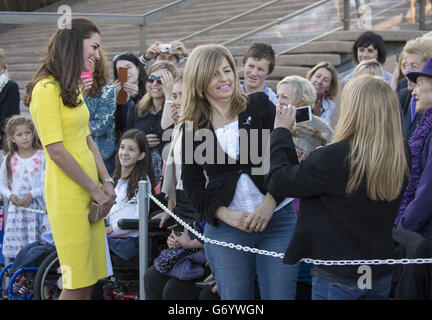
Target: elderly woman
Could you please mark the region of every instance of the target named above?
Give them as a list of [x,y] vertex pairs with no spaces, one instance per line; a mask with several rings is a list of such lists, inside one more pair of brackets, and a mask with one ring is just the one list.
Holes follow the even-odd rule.
[[395,225],[399,228],[416,232],[424,236],[432,246],[432,199],[429,192],[432,188],[432,83],[432,58],[430,58],[424,66],[421,72],[412,72],[407,74],[408,79],[416,84],[413,94],[419,99],[416,105],[416,112],[423,114],[417,126],[408,143],[412,154],[410,176],[408,184],[395,221]]
[[354,71],[354,77],[356,77],[360,75],[369,75],[384,78],[384,72],[381,66],[375,59],[370,59],[372,60],[364,60],[358,65],[357,66]]
[[[292,105],[297,108],[305,106],[313,106],[316,100],[316,93],[315,89],[311,83],[305,79],[299,76],[287,76],[277,84],[277,106],[285,106]],[[319,131],[324,135],[326,139],[330,140],[333,133],[332,128],[322,119],[316,115],[312,115],[312,121],[306,124],[309,126]],[[304,124],[299,124],[300,126]]]
[[[379,35],[371,31],[366,31],[357,38],[352,48],[353,64],[358,65],[361,61],[373,59],[377,60],[382,66],[386,60],[387,50],[383,38]],[[351,72],[343,78],[342,83],[342,88],[344,88],[348,81],[354,77],[354,72]],[[392,74],[384,69],[384,78],[386,82],[391,83],[392,78]]]
[[338,86],[338,74],[333,65],[327,62],[320,62],[307,73],[307,78],[312,84],[316,91],[316,101],[311,105],[314,115],[320,117],[331,126],[332,118],[335,108],[335,104],[334,100],[337,94]]

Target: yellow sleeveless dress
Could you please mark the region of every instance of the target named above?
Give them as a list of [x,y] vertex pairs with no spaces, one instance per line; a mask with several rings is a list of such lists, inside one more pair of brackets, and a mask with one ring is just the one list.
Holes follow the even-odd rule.
[[[96,223],[90,223],[87,218],[92,199],[90,193],[66,175],[50,158],[45,149],[47,145],[58,142],[62,142],[67,151],[71,154],[88,176],[97,183],[98,177],[96,164],[93,154],[88,147],[86,140],[89,118],[89,112],[84,102],[80,107],[70,108],[65,106],[60,96],[60,85],[52,76],[38,82],[33,89],[30,107],[30,112],[46,154],[45,189],[47,212],[62,271],[63,288],[74,289],[91,286],[100,279],[107,277],[107,268],[105,248],[105,229],[103,219]],[[81,93],[79,99],[84,100]]]

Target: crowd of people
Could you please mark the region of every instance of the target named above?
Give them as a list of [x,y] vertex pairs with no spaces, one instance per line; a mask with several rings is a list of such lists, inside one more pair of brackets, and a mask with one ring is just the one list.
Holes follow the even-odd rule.
[[[242,62],[244,78],[242,83],[233,56],[226,47],[216,44],[201,45],[189,51],[181,41],[152,43],[140,56],[128,51],[115,55],[112,60],[113,74],[109,76],[108,59],[102,48],[102,36],[98,26],[89,19],[74,17],[71,28],[60,29],[52,36],[40,66],[26,88],[24,103],[29,108],[31,117],[19,114],[19,95],[16,83],[8,79],[5,56],[0,51],[0,123],[5,155],[0,170],[0,192],[9,202],[2,254],[12,261],[22,249],[50,232],[62,267],[62,299],[90,299],[92,286],[99,280],[112,275],[112,254],[128,261],[137,255],[137,231],[122,230],[117,223],[124,218],[138,218],[137,205],[133,200],[140,180],[149,180],[153,192],[172,211],[197,231],[212,239],[263,250],[285,253],[284,259],[202,242],[186,229],[170,224],[170,215],[165,212],[155,215],[160,228],[172,229],[161,252],[145,275],[145,291],[148,299],[196,299],[275,300],[390,299],[395,267],[390,265],[370,266],[373,275],[371,288],[358,288],[358,266],[315,266],[301,262],[302,258],[330,260],[391,259],[395,257],[393,233],[396,228],[421,235],[432,246],[432,206],[428,195],[432,182],[432,38],[422,37],[408,41],[402,50],[393,74],[384,69],[387,52],[384,40],[372,31],[365,32],[355,41],[352,54],[355,68],[339,82],[340,75],[331,63],[324,61],[311,68],[306,77],[287,75],[277,84],[275,93],[266,83],[276,65],[275,52],[268,43],[255,42],[246,50]],[[310,109],[310,120],[300,123],[296,121],[297,108]],[[88,220],[91,204],[100,210],[98,219]],[[339,87],[342,91],[339,112],[335,112]],[[28,208],[44,210],[47,215],[31,212]]]

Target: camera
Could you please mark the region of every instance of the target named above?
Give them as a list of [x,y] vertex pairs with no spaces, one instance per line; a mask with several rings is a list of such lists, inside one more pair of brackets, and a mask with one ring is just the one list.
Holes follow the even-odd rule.
[[300,123],[313,121],[312,120],[312,115],[311,108],[310,106],[306,106],[304,107],[300,107],[296,109],[296,123]]
[[160,49],[162,53],[172,53],[174,50],[171,44],[159,44],[159,49]]

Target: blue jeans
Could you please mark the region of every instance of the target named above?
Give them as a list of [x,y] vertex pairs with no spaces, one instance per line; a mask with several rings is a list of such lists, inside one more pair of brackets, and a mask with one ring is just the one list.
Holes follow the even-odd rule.
[[[294,300],[296,293],[296,283],[300,264],[290,265],[282,263],[282,258],[271,257],[212,244],[205,242],[205,250],[208,262],[217,282],[220,298],[226,300],[253,300],[255,296],[255,276],[257,276],[261,299],[270,300]],[[296,224],[296,216],[293,205],[290,203],[274,213],[266,229],[259,233],[247,233],[219,221],[219,227],[215,227],[209,224],[205,225],[205,236],[212,239],[256,248],[264,250],[274,251],[278,253],[284,253],[289,243]]]
[[329,281],[321,278],[315,277],[312,278],[312,300],[386,300],[389,296],[391,287],[392,275],[389,275],[377,280],[372,280],[371,289],[361,289],[359,288],[356,280],[348,284]]

